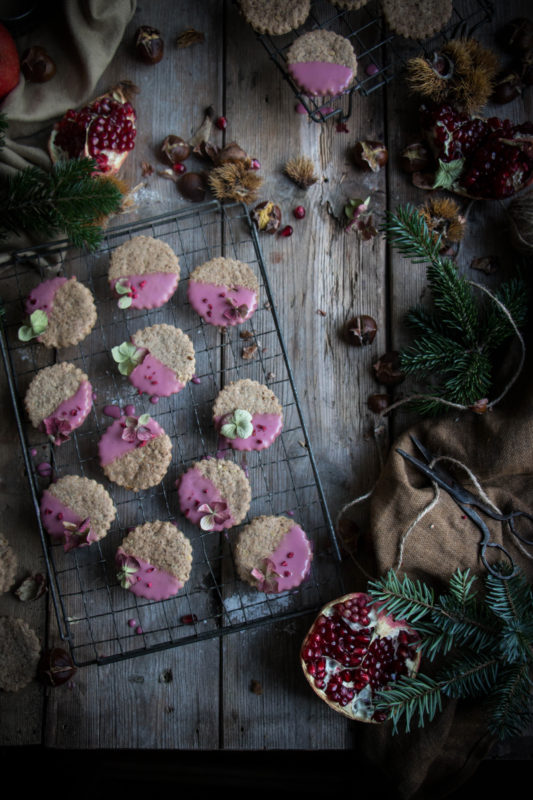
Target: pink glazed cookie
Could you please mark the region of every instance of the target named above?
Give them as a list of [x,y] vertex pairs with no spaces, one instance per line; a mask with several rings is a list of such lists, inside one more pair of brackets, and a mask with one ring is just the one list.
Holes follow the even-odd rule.
[[87,546],[105,537],[117,511],[106,489],[94,480],[75,475],[68,475],[59,479],[43,491],[40,504],[40,513],[43,526],[52,539],[62,544],[65,552],[78,547]]
[[19,329],[19,339],[26,341],[34,339],[48,348],[60,348],[78,344],[89,334],[96,322],[97,316],[95,304],[90,290],[75,278],[56,277],[42,282],[31,291],[24,303],[24,308],[28,322]]
[[185,517],[192,523],[207,531],[219,531],[233,527],[242,521],[249,509],[251,500],[251,490],[249,482],[242,468],[237,464],[229,460],[206,458],[196,463],[181,476],[176,483],[180,508]]
[[250,318],[256,309],[258,304],[259,282],[253,271],[246,263],[234,259],[216,257],[194,269],[190,276],[188,284],[188,299],[194,310],[209,324],[224,327],[237,325]]
[[119,570],[117,577],[121,586],[139,597],[154,601],[164,600],[176,595],[189,579],[192,563],[192,548],[188,538],[171,523],[164,521],[156,521],[146,523],[135,528],[124,538],[115,555],[115,563]]
[[250,379],[243,379],[226,385],[219,393],[213,405],[213,423],[220,436],[221,444],[240,451],[262,450],[268,448],[280,434],[283,426],[283,411],[280,403],[272,391],[266,386]]
[[287,70],[302,92],[308,96],[338,96],[351,87],[354,81],[357,69],[357,59],[350,41],[346,38],[331,31],[320,29],[306,33],[296,39],[287,52]]
[[90,411],[92,404],[92,387],[86,375],[74,365],[68,362],[61,362],[39,370],[31,382],[24,398],[25,407],[33,427],[48,434],[53,444],[58,445],[69,440],[71,432],[82,425]]
[[292,519],[282,516],[259,516],[241,530],[235,548],[235,563],[239,577],[260,591],[271,593],[283,592],[297,587],[309,575],[313,556],[311,543],[302,528]]
[[161,240],[145,236],[137,236],[119,246],[111,255],[108,277],[110,286],[118,300],[119,308],[148,309],[157,308],[165,304],[176,291],[180,275],[179,259],[170,246]]

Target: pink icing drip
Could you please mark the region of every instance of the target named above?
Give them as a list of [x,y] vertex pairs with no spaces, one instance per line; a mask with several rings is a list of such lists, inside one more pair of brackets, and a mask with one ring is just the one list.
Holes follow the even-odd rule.
[[[62,402],[50,416],[45,418],[40,426],[41,430],[46,430],[50,428],[56,420],[68,422],[71,430],[78,428],[86,418],[91,408],[92,400],[92,387],[89,381],[82,381],[78,389],[74,395]],[[62,443],[58,440],[57,444]]]
[[[279,435],[283,426],[283,421],[281,416],[277,414],[261,414],[257,413],[252,415],[253,434],[246,439],[239,438],[229,439],[221,435],[220,440],[222,446],[228,446],[236,450],[243,451],[256,451],[268,448]],[[222,417],[216,417],[214,421],[217,431],[227,420],[227,416]]]
[[[206,512],[197,511],[199,507],[206,503],[212,508],[214,503],[224,503],[225,501],[211,481],[201,474],[199,470],[193,467],[186,472],[177,482],[177,487],[180,509],[190,522],[198,526]],[[222,522],[216,523],[212,529],[214,531],[219,531],[230,528],[236,524],[234,518],[231,516]]]
[[343,65],[326,62],[310,62],[293,63],[288,65],[288,70],[295,81],[309,96],[334,96],[340,94],[349,86],[354,74],[352,69]]
[[[312,556],[311,544],[303,530],[297,525],[293,525],[289,530],[268,560],[273,571],[276,575],[271,576],[270,580],[277,585],[277,589],[273,589],[271,584],[268,590],[282,592],[296,587],[309,575]],[[267,590],[266,586],[260,585],[260,590]]]
[[[242,286],[232,287],[222,286],[189,280],[188,287],[188,297],[192,307],[207,323],[219,326],[224,326],[240,324],[251,317],[257,307],[257,292]],[[235,310],[241,306],[246,306],[248,310],[243,316],[238,315]]]
[[[122,439],[125,423],[125,417],[121,417],[113,422],[107,429],[101,438],[98,444],[100,463],[103,467],[111,463],[133,449],[143,445],[139,440],[131,442]],[[145,426],[152,434],[152,438],[156,437],[163,434],[163,430],[156,421],[151,418]]]
[[140,391],[165,397],[181,391],[185,385],[178,380],[174,372],[150,353],[146,350],[146,354],[140,364],[137,365],[129,375],[129,379],[133,386]]
[[165,600],[177,594],[184,584],[179,579],[167,572],[159,569],[151,564],[137,557],[133,557],[127,554],[119,546],[115,558],[116,564],[120,569],[125,564],[138,567],[137,571],[131,574],[130,580],[129,591],[138,596],[155,601]]
[[77,535],[65,529],[63,522],[73,523],[78,527],[84,520],[71,509],[63,504],[52,494],[47,489],[42,493],[40,508],[42,522],[45,529],[53,539],[60,541],[64,544],[64,548],[65,552],[77,547],[87,546],[97,538],[93,531],[89,530],[87,537]]
[[[111,287],[113,291],[117,280],[126,285],[129,285],[136,296],[132,298],[131,308],[138,309],[146,309],[159,307],[168,301],[177,288],[178,282],[178,275],[171,273],[148,273],[141,275],[132,275],[111,281]],[[128,295],[117,295],[117,297],[126,296]]]
[[24,307],[26,314],[30,314],[36,310],[43,310],[49,315],[53,307],[53,300],[56,293],[60,286],[67,282],[67,278],[63,277],[56,277],[43,282],[33,289],[26,299]]

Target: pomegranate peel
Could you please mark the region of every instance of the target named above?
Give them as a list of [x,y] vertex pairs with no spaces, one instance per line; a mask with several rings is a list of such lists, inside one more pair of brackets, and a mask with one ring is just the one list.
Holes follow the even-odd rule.
[[52,162],[80,158],[92,158],[98,164],[94,174],[117,174],[128,154],[134,148],[136,132],[136,113],[129,99],[138,90],[130,82],[123,81],[79,110],[70,109],[54,127],[50,135],[48,147]]
[[387,714],[376,710],[375,695],[392,684],[402,675],[409,676],[416,674],[420,663],[419,636],[405,621],[397,619],[381,610],[380,604],[373,602],[367,594],[358,592],[345,595],[326,604],[319,613],[302,644],[300,655],[303,672],[312,689],[329,707],[353,720],[375,723],[385,721]]

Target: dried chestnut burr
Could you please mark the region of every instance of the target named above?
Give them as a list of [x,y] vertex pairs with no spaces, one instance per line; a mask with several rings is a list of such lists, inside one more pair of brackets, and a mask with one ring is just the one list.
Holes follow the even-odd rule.
[[357,166],[365,169],[369,169],[374,172],[377,172],[388,163],[388,151],[385,145],[381,142],[370,140],[358,141],[354,146],[353,151],[353,158]]
[[282,215],[281,208],[271,201],[265,201],[258,204],[251,213],[252,220],[258,229],[266,233],[273,234],[279,229],[281,223]]
[[22,55],[20,64],[22,73],[27,81],[37,83],[43,83],[49,81],[56,73],[56,67],[55,63],[44,48],[40,46],[34,45],[25,51]]
[[413,142],[405,147],[401,153],[399,159],[399,165],[403,172],[411,174],[417,172],[423,172],[431,165],[432,161],[431,155],[427,146],[421,142]]
[[380,394],[376,393],[369,396],[367,400],[367,405],[370,410],[377,414],[379,414],[386,410],[390,403],[389,395],[385,394]]
[[184,140],[180,137],[172,134],[165,138],[161,146],[161,153],[169,163],[174,164],[182,162],[188,158],[192,151],[191,146]]
[[527,18],[516,18],[505,25],[500,32],[499,38],[503,47],[512,52],[520,56],[526,53],[533,48],[533,22]]
[[399,384],[404,380],[405,376],[400,367],[400,355],[398,351],[390,351],[381,356],[373,365],[374,375],[378,383],[387,386],[393,386]]
[[365,315],[359,315],[348,320],[345,325],[343,331],[345,340],[350,344],[354,346],[363,346],[371,344],[375,337],[377,330],[377,323],[371,316]]
[[61,685],[71,680],[77,671],[69,653],[62,649],[54,646],[53,648],[43,651],[38,666],[38,676],[43,684],[54,687]]
[[147,64],[157,64],[162,60],[164,52],[164,43],[159,30],[147,25],[142,25],[137,29],[134,40],[135,50],[137,55],[140,60]]

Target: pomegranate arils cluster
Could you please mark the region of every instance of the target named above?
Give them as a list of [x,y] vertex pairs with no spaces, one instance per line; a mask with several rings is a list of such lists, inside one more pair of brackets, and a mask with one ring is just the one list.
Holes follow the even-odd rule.
[[325,607],[315,621],[302,646],[301,656],[306,677],[315,691],[330,705],[353,719],[379,722],[385,719],[386,715],[375,710],[374,695],[402,675],[411,675],[417,670],[419,636],[403,622],[399,622],[380,612],[378,607],[370,604],[368,595],[358,593],[341,598]]

